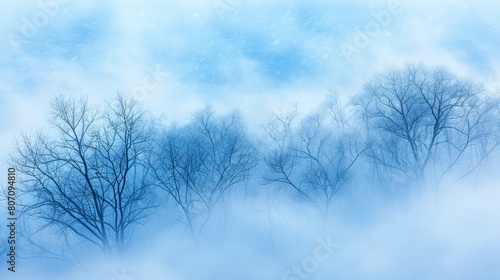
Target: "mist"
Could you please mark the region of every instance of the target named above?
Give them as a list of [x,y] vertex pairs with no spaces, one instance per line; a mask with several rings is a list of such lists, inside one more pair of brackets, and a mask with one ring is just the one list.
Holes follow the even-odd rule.
[[[412,199],[409,204],[393,203],[371,199],[345,198],[339,200],[335,209],[336,214],[327,230],[318,231],[318,225],[306,207],[289,204],[285,201],[257,202],[269,198],[259,197],[252,201],[238,201],[229,203],[228,208],[231,224],[222,237],[220,231],[213,229],[207,236],[196,243],[179,229],[148,226],[137,230],[146,232],[123,257],[125,265],[114,266],[103,259],[90,259],[87,272],[75,270],[63,263],[46,260],[20,259],[19,271],[14,278],[4,272],[4,279],[232,279],[456,279],[497,279],[500,243],[500,223],[495,215],[500,211],[497,201],[500,197],[500,192],[493,183],[472,188],[468,186],[449,192],[439,199],[419,198]],[[315,258],[315,252],[324,243],[332,243],[331,252],[325,250],[321,252],[321,260]],[[303,274],[288,274],[299,266]]]

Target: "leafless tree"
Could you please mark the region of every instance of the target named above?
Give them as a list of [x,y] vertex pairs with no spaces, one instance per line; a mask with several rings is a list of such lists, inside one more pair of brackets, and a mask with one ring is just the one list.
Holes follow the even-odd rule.
[[257,150],[245,132],[243,123],[239,114],[235,113],[224,116],[217,116],[211,108],[206,108],[195,114],[189,123],[181,127],[174,126],[170,128],[159,138],[157,148],[151,163],[157,183],[161,188],[165,190],[179,208],[184,221],[193,238],[198,239],[205,225],[209,220],[214,207],[224,196],[231,187],[246,180],[250,171],[257,165]]
[[265,157],[265,161],[268,171],[264,178],[266,183],[276,183],[291,187],[297,195],[321,209],[323,222],[325,220],[333,201],[348,184],[353,177],[353,167],[365,150],[363,140],[356,135],[356,130],[350,123],[336,96],[332,94],[327,102],[316,112],[303,118],[299,121],[295,110],[289,114],[281,115],[275,115],[275,120],[265,127],[271,143],[271,148]]
[[13,165],[17,167],[23,178],[19,186],[24,196],[24,214],[29,218],[40,223],[40,229],[50,229],[52,234],[60,236],[59,240],[72,241],[72,245],[90,243],[101,249],[104,254],[109,257],[124,250],[129,243],[133,227],[147,216],[149,210],[153,205],[151,186],[147,181],[149,171],[145,162],[149,150],[150,132],[144,112],[135,101],[118,94],[114,102],[106,104],[104,111],[93,107],[84,99],[78,100],[61,96],[55,98],[51,104],[50,129],[31,135],[26,133],[21,136],[16,146],[16,152],[12,158]]
[[399,185],[436,189],[447,175],[454,173],[460,178],[474,171],[499,143],[498,127],[495,123],[493,114],[498,106],[496,99],[486,97],[487,93],[484,86],[469,79],[460,78],[443,68],[430,68],[420,65],[408,64],[402,68],[391,68],[375,76],[370,82],[366,83],[361,93],[355,99],[360,108],[369,136],[373,143],[370,154],[377,168],[381,168],[380,173],[392,177],[388,180]]

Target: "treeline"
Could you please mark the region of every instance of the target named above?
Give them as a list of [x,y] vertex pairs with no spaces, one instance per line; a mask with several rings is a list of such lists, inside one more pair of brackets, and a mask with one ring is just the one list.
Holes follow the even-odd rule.
[[[356,178],[369,177],[372,184],[393,192],[410,191],[431,192],[465,177],[477,170],[494,152],[500,141],[499,100],[481,84],[469,79],[460,78],[444,68],[433,68],[409,64],[400,68],[391,68],[377,74],[344,106],[334,93],[314,113],[301,117],[293,108],[286,114],[277,114],[264,127],[264,137],[258,138],[247,129],[241,115],[236,112],[221,116],[209,107],[195,113],[186,125],[162,124],[154,121],[138,102],[119,94],[114,100],[99,107],[92,106],[85,100],[60,96],[52,100],[49,125],[45,131],[20,135],[10,161],[23,176],[19,184],[24,217],[35,233],[49,232],[60,237],[67,244],[91,244],[109,258],[124,251],[129,245],[137,225],[145,222],[168,202],[176,206],[160,213],[177,218],[195,240],[199,237],[217,205],[231,190],[243,185],[285,189],[284,194],[316,207],[318,215],[325,221],[335,200]],[[34,246],[47,254],[57,254],[35,242],[35,235],[29,235]]]

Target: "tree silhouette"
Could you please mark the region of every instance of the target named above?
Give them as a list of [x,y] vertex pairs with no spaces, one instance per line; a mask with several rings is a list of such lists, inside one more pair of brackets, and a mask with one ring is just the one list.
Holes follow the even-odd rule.
[[151,185],[147,181],[149,170],[145,164],[151,135],[143,112],[135,101],[118,94],[114,102],[107,104],[104,111],[90,105],[86,100],[77,100],[60,96],[51,102],[50,126],[49,130],[30,135],[26,133],[17,141],[16,152],[11,159],[22,175],[22,181],[19,185],[24,198],[24,215],[30,219],[41,221],[39,230],[49,230],[71,246],[78,244],[92,244],[101,249],[104,254],[109,257],[124,250],[128,244],[132,228],[148,215],[148,209],[153,206]]
[[365,85],[361,93],[356,97],[355,102],[360,108],[372,146],[369,153],[377,168],[383,168],[380,173],[390,177],[389,181],[401,186],[436,189],[447,175],[454,174],[459,177],[465,176],[475,170],[479,165],[493,150],[499,144],[498,132],[494,113],[499,104],[496,100],[487,97],[487,92],[482,85],[471,80],[460,78],[443,68],[430,68],[420,65],[408,64],[402,68],[391,68],[377,75]]
[[[224,196],[231,187],[248,179],[249,173],[257,164],[257,150],[247,135],[240,116],[236,113],[223,116],[216,116],[213,110],[208,107],[195,114],[189,123],[181,127],[170,127],[158,140],[158,144],[151,165],[155,175],[156,182],[174,201],[181,211],[183,218],[193,238],[197,239],[210,218],[213,208]],[[196,223],[200,224],[196,229]]]
[[283,116],[275,115],[275,120],[265,128],[271,144],[265,160],[268,171],[264,177],[266,183],[278,183],[289,187],[302,198],[319,208],[325,221],[333,201],[348,184],[353,176],[354,165],[359,159],[365,149],[362,139],[356,136],[356,130],[340,105],[335,95],[331,95],[329,101],[315,112],[298,121],[295,111]]

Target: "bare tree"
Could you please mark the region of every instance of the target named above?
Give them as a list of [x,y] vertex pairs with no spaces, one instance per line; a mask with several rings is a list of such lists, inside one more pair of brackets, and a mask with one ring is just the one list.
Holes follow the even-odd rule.
[[468,79],[459,78],[444,68],[428,68],[421,65],[408,64],[402,68],[389,69],[377,75],[365,85],[361,94],[357,96],[356,102],[360,107],[369,137],[373,142],[370,154],[378,168],[382,168],[381,174],[392,176],[389,181],[401,185],[437,188],[445,176],[459,172],[460,178],[474,171],[499,143],[497,128],[494,124],[493,113],[499,102],[486,97],[487,93],[483,86]]
[[236,113],[225,116],[216,116],[213,110],[208,107],[194,115],[193,119],[183,127],[171,127],[160,137],[154,157],[151,162],[158,185],[167,192],[181,211],[182,216],[193,238],[198,239],[205,225],[209,220],[215,205],[222,200],[227,191],[233,186],[246,180],[250,171],[257,165],[257,151],[246,133],[240,116]]
[[153,204],[151,193],[151,186],[147,181],[149,171],[144,163],[148,152],[150,133],[144,113],[135,101],[130,100],[119,94],[114,102],[107,104],[103,112],[92,106],[85,100],[76,100],[60,96],[54,99],[51,105],[50,129],[45,132],[39,132],[34,135],[23,134],[17,143],[13,163],[21,173],[23,180],[19,185],[24,197],[24,213],[29,218],[41,221],[40,228],[49,229],[59,235],[61,240],[72,241],[72,245],[82,243],[95,245],[108,257],[125,249],[131,237],[131,229],[144,218]]
[[297,195],[321,209],[323,222],[325,221],[333,201],[348,184],[352,178],[354,166],[364,151],[363,141],[356,134],[356,129],[352,126],[344,111],[341,107],[335,95],[330,95],[329,100],[316,112],[298,121],[296,115],[296,111],[283,116],[275,115],[275,120],[266,127],[266,131],[271,143],[271,148],[264,160],[268,170],[264,178],[266,183],[276,183],[291,187]]

